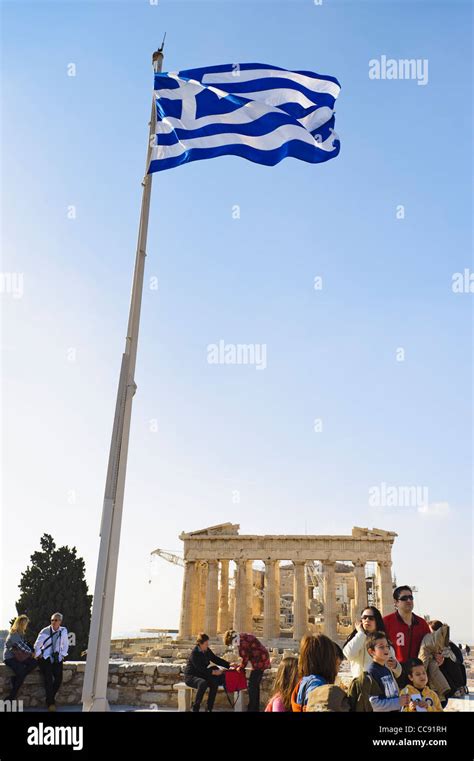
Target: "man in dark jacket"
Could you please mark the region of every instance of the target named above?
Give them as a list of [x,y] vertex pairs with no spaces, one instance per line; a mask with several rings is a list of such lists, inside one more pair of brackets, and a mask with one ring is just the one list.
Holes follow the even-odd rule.
[[[186,665],[184,673],[184,680],[186,685],[194,688],[197,690],[194,702],[192,708],[192,712],[199,712],[201,701],[207,689],[209,688],[207,703],[207,711],[212,711],[218,687],[224,684],[224,673],[223,669],[228,669],[231,664],[213,653],[209,646],[209,638],[207,634],[202,633],[197,637],[196,644],[191,653]],[[222,667],[221,669],[217,668],[213,668],[211,664]]]

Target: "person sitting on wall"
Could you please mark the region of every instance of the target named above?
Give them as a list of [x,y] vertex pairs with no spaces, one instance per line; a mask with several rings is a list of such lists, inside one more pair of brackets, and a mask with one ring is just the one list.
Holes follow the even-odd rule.
[[14,700],[26,676],[37,666],[37,662],[34,657],[34,651],[25,640],[25,635],[29,620],[27,616],[23,614],[16,617],[10,629],[4,645],[3,658],[5,664],[15,673],[11,678],[11,688],[7,696],[6,700]]
[[244,669],[249,661],[252,667],[248,683],[248,695],[249,699],[247,711],[252,712],[260,712],[260,685],[265,670],[271,668],[271,664],[268,650],[255,636],[249,633],[239,633],[234,630],[227,630],[224,636],[224,645],[231,646],[238,652],[241,661],[231,664],[239,669]]
[[209,646],[209,636],[204,633],[200,633],[196,640],[196,644],[191,653],[186,664],[184,674],[184,680],[186,685],[197,690],[192,707],[192,712],[199,712],[201,703],[207,689],[209,691],[207,701],[207,711],[212,712],[218,687],[224,684],[224,670],[230,668],[230,663],[219,657],[213,653]]
[[62,625],[63,615],[57,611],[51,617],[50,626],[42,628],[34,644],[35,654],[39,661],[40,672],[42,672],[46,696],[46,704],[49,711],[56,711],[55,696],[61,685],[63,676],[63,660],[67,657],[69,645],[67,628]]

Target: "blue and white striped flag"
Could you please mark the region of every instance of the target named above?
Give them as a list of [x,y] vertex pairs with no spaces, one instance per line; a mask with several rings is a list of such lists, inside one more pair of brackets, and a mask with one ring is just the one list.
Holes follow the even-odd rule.
[[336,78],[305,71],[294,72],[266,64],[248,63],[223,65],[155,74],[156,134],[153,140],[149,172],[161,171],[188,162],[225,155],[237,155],[257,163],[272,166],[289,156],[312,163],[326,161],[338,155],[341,143],[334,132],[334,104],[341,88]]

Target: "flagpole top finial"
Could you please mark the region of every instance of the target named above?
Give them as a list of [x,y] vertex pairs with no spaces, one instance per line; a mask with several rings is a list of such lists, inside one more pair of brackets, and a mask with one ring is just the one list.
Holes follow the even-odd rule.
[[152,58],[152,63],[155,73],[157,73],[161,71],[162,64],[164,55],[163,52],[166,35],[166,32],[165,32],[161,46],[153,53]]

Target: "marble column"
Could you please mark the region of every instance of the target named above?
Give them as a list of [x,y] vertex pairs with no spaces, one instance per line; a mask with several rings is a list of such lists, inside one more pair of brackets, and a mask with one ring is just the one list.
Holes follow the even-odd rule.
[[200,561],[195,561],[194,584],[194,592],[192,602],[192,625],[191,623],[192,635],[195,636],[199,631],[199,597],[200,587],[201,569],[201,565]]
[[245,606],[244,631],[251,633],[253,630],[253,561],[247,560],[245,564]]
[[354,587],[355,591],[354,602],[354,615],[356,620],[358,620],[361,612],[367,605],[367,589],[365,575],[365,563],[361,560],[354,561]]
[[335,565],[335,561],[324,561],[323,567],[324,575],[324,634],[334,640],[336,636],[336,602]]
[[207,562],[203,561],[199,561],[199,581],[197,586],[196,607],[195,632],[196,634],[204,631],[205,604],[207,581]]
[[392,563],[390,560],[384,560],[377,563],[378,594],[378,598],[380,602],[382,616],[392,613],[394,609],[392,579],[392,575],[391,571]]
[[235,629],[235,615],[236,595],[237,573],[237,568],[235,565],[233,577],[229,579],[229,629]]
[[280,627],[281,623],[280,619],[281,605],[281,600],[280,591],[281,587],[280,580],[281,574],[280,565],[280,561],[276,561],[275,578],[275,588],[274,592],[275,596],[275,623],[276,637],[279,638],[280,636]]
[[217,560],[210,560],[208,563],[208,568],[206,588],[204,625],[204,630],[210,638],[215,638],[217,634],[218,595],[218,564]]
[[279,637],[279,595],[277,573],[277,561],[273,560],[266,560],[265,565],[264,607],[263,632],[264,639],[273,639]]
[[300,640],[307,631],[308,627],[307,598],[306,594],[305,563],[302,561],[293,561],[294,573],[293,612],[294,616],[293,635],[293,640]]
[[218,628],[219,633],[223,633],[230,628],[229,591],[229,560],[220,560],[220,576],[219,599]]
[[237,560],[236,563],[235,599],[234,627],[237,632],[244,632],[246,628],[246,618],[247,614],[246,597],[247,588],[246,579],[246,560]]
[[179,639],[189,639],[192,635],[193,603],[193,599],[196,592],[195,587],[196,565],[194,561],[185,561],[182,592],[181,613],[180,617],[179,634]]

